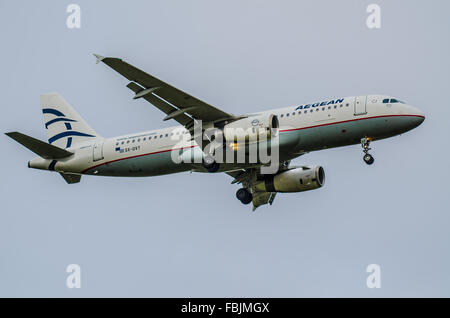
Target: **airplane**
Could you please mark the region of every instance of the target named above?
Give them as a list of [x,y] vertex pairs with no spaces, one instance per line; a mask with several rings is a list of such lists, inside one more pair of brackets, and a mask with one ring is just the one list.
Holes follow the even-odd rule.
[[[232,184],[242,184],[236,193],[236,198],[244,204],[253,204],[253,210],[264,204],[272,204],[277,193],[301,192],[323,187],[325,180],[325,172],[322,166],[291,166],[290,161],[309,152],[350,145],[362,144],[364,162],[369,165],[374,164],[374,158],[369,152],[371,142],[402,134],[419,126],[426,117],[417,107],[409,105],[394,97],[383,95],[372,95],[347,97],[248,114],[234,115],[206,103],[142,71],[119,58],[109,57],[94,54],[98,63],[104,63],[130,81],[127,87],[134,92],[134,99],[144,99],[166,114],[164,120],[176,120],[179,126],[136,133],[110,138],[104,138],[93,130],[59,93],[41,94],[41,103],[48,143],[18,132],[10,132],[5,134],[40,156],[28,162],[29,168],[58,172],[68,184],[79,183],[82,175],[129,177],[157,176],[186,171],[213,173],[224,172],[233,178]],[[255,133],[255,126],[267,136],[268,141],[262,146],[256,141],[259,147],[267,147],[276,137],[279,151],[276,170],[269,174],[261,172],[268,165],[260,160],[239,162],[220,162],[204,150],[206,144],[210,144],[213,138],[199,139],[194,135],[194,125],[201,121],[204,132],[207,126],[225,134],[224,147],[231,147],[233,151],[250,143],[249,138],[235,138],[226,134],[227,128],[239,128],[247,134]],[[174,154],[195,159],[176,162],[172,159]]]

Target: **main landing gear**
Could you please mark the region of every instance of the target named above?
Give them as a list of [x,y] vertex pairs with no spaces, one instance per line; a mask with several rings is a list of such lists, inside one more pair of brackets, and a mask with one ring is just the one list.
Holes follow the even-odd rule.
[[371,142],[371,138],[366,137],[361,139],[361,145],[363,149],[364,154],[363,159],[366,164],[371,165],[374,163],[374,158],[372,155],[368,153],[371,148],[369,148],[370,142]]
[[211,155],[207,155],[203,158],[203,162],[202,163],[204,167],[208,172],[213,173],[218,171],[220,167],[220,164],[216,162],[213,156]]
[[248,189],[244,188],[240,188],[242,189],[237,190],[236,195],[237,199],[241,201],[242,203],[246,205],[252,202],[253,197],[251,193]]

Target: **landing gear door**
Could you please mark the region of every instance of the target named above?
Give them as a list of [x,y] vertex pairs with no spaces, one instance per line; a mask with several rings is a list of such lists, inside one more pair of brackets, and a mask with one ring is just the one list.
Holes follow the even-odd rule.
[[367,101],[367,96],[357,96],[356,98],[355,96],[354,109],[354,116],[363,115],[367,113],[366,107]]
[[95,142],[93,146],[93,161],[98,161],[103,159],[104,158],[103,153],[103,147],[104,139],[100,139],[102,138],[95,140]]

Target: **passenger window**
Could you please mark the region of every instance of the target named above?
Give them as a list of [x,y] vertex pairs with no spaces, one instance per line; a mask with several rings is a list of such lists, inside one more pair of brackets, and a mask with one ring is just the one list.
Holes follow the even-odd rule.
[[319,110],[319,108],[316,108],[316,112],[320,111]]
[[287,112],[286,117],[289,117],[289,113],[288,114]]
[[127,140],[127,144],[130,143],[130,140]]
[[324,107],[323,106],[322,111],[325,111],[326,107]]
[[164,136],[161,134],[160,137],[161,138]]
[[141,139],[140,138],[136,141],[140,142]]
[[343,104],[340,104],[340,107],[343,107]]
[[347,108],[349,105],[349,103],[347,103],[346,106]]
[[313,109],[311,109],[310,112],[311,114],[313,111]]
[[304,112],[306,115],[307,111],[307,110],[305,110]]
[[124,141],[122,141],[121,143],[123,146],[124,142]]
[[168,134],[165,134],[165,137],[168,137]]
[[334,109],[338,108],[337,107],[337,105],[334,105]]
[[280,118],[281,116],[281,118],[284,117],[284,114],[281,114]]
[[292,115],[295,115],[297,113],[293,112]]

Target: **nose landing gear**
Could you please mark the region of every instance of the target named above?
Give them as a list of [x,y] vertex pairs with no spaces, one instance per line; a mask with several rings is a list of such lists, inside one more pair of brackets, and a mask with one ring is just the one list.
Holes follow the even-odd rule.
[[368,137],[366,137],[361,139],[361,145],[363,149],[364,154],[363,159],[366,164],[371,165],[374,163],[374,157],[370,154],[368,153],[371,148],[369,148],[370,143],[372,139]]

